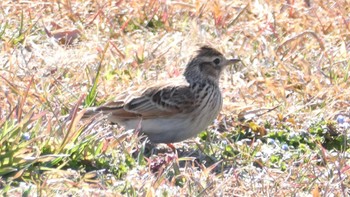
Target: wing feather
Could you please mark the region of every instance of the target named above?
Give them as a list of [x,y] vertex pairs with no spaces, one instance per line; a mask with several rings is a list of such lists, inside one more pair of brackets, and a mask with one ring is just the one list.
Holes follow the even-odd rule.
[[141,115],[145,119],[149,118],[169,116],[174,114],[181,113],[188,113],[194,110],[196,107],[195,95],[191,90],[187,81],[183,80],[178,80],[180,81],[172,82],[162,83],[156,86],[150,87],[145,90],[140,96],[134,97],[125,103],[124,109],[127,111],[136,113]]
[[159,83],[156,85],[137,89],[136,91],[128,90],[118,95],[116,100],[107,103],[99,107],[93,109],[94,112],[101,112],[104,114],[110,114],[114,117],[122,119],[134,118],[142,116],[143,119],[158,117],[164,117],[179,113],[188,113],[192,111],[196,108],[195,94],[191,90],[187,81],[182,79],[181,80]]

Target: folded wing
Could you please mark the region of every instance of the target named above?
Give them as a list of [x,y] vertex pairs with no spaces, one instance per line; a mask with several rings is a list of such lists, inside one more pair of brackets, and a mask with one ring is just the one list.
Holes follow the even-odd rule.
[[188,83],[183,81],[179,81],[174,87],[174,82],[168,83],[161,83],[157,85],[141,89],[134,91],[127,91],[117,96],[117,98],[115,101],[109,102],[99,107],[92,108],[87,110],[86,114],[94,114],[99,113],[106,114],[110,114],[114,117],[117,117],[121,119],[128,119],[137,118],[141,116],[144,119],[159,117],[165,117],[180,113],[188,113],[193,111],[196,107],[196,99],[194,94],[189,87]]

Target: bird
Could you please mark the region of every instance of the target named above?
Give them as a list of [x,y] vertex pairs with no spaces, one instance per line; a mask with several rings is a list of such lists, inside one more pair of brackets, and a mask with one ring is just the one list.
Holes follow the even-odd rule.
[[83,116],[85,118],[102,114],[111,122],[123,126],[126,130],[135,129],[140,127],[141,133],[145,134],[152,143],[164,143],[169,144],[179,142],[195,136],[206,129],[214,120],[218,115],[221,110],[223,103],[223,99],[219,83],[220,76],[227,65],[235,64],[241,59],[226,59],[223,54],[216,49],[208,45],[204,45],[199,48],[186,66],[182,76],[164,81],[159,81],[147,86],[138,87],[133,90],[128,90],[119,94],[111,101],[96,107],[87,108]]

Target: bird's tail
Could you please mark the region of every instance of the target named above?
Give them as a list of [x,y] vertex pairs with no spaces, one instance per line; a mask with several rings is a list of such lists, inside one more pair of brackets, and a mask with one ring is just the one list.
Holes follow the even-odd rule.
[[118,107],[112,106],[100,106],[98,107],[91,107],[87,108],[82,117],[82,119],[90,118],[91,117],[101,115],[105,115],[109,114],[113,112],[115,112],[123,108],[122,106],[116,106]]
[[99,114],[103,114],[103,113],[102,111],[98,111],[97,108],[99,107],[92,107],[84,109],[85,111],[82,117],[82,119],[85,119],[95,116]]

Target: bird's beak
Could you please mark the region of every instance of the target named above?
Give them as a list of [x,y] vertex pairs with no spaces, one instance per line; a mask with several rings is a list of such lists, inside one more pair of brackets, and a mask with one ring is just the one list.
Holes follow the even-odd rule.
[[228,65],[234,64],[241,61],[240,59],[229,59],[228,61]]

